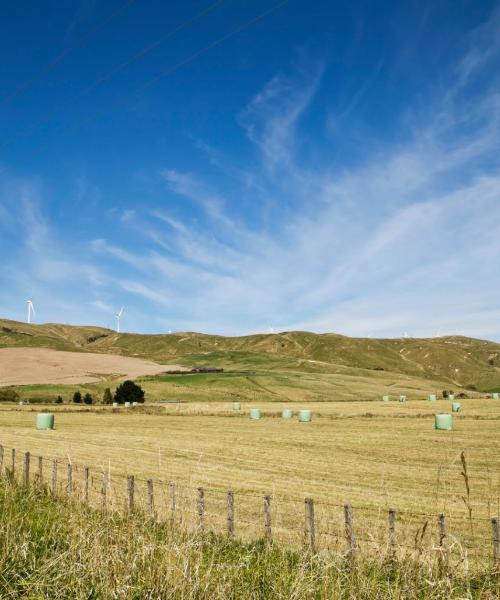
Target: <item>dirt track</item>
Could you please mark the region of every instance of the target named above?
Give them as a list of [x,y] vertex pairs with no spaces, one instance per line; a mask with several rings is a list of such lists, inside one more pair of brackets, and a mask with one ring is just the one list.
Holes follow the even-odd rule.
[[55,351],[50,349],[36,348],[1,348],[0,353],[0,386],[54,383],[68,384],[81,383],[90,383],[113,377],[120,379],[133,379],[139,376],[156,374],[171,369],[182,369],[177,365],[163,365],[150,361],[135,358],[104,354]]

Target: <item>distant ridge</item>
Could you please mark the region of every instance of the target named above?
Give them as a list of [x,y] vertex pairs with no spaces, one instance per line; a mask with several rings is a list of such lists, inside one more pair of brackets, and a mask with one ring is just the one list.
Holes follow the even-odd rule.
[[182,356],[202,355],[216,363],[227,353],[244,352],[262,355],[290,357],[324,366],[327,372],[329,366],[342,366],[370,370],[381,370],[445,381],[460,387],[474,386],[481,390],[489,390],[500,386],[500,344],[489,341],[459,336],[448,336],[436,338],[408,338],[390,339],[354,338],[332,333],[319,334],[300,331],[230,337],[189,332],[169,334],[142,334],[118,333],[109,329],[92,326],[77,326],[57,324],[29,324],[0,319],[0,347],[42,347],[71,351],[108,353],[147,358],[162,362],[179,361]]

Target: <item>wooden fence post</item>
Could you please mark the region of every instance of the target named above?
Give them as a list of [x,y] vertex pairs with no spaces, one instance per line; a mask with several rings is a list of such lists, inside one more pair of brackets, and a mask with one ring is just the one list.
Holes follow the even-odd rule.
[[4,447],[0,445],[0,474],[2,474],[3,470],[4,451]]
[[135,482],[135,475],[128,475],[127,480],[127,509],[129,514],[133,513],[134,507]]
[[348,544],[348,554],[351,560],[355,558],[356,552],[356,540],[354,531],[353,520],[353,509],[351,503],[345,503],[344,506],[345,530],[346,537]]
[[56,496],[57,494],[57,468],[58,464],[57,463],[57,459],[53,459],[52,466],[52,483],[51,490],[53,495]]
[[227,533],[230,540],[234,540],[234,492],[230,490],[227,494]]
[[69,496],[71,496],[73,491],[73,467],[71,463],[67,463],[67,484],[66,489],[68,497]]
[[500,526],[498,517],[494,517],[491,519],[492,529],[493,555],[493,558],[495,566],[500,562]]
[[101,488],[101,501],[103,510],[106,510],[107,506],[107,494],[108,490],[107,473],[106,471],[103,471],[102,483]]
[[14,481],[15,476],[16,456],[16,449],[14,448],[12,448],[11,453],[11,476]]
[[30,479],[30,452],[25,452],[24,454],[23,467],[23,485],[27,487],[28,485],[29,487]]
[[204,489],[200,487],[197,490],[197,502],[198,522],[198,526],[200,531],[204,531],[205,523],[205,504]]
[[441,547],[441,559],[442,565],[446,567],[448,563],[448,547],[446,530],[445,513],[439,513],[438,522],[439,520],[440,549]]
[[169,490],[171,505],[171,522],[172,526],[175,522],[176,506],[176,490],[175,483],[170,481],[169,486]]
[[38,471],[37,476],[39,485],[40,484],[42,484],[43,480],[43,456],[38,456]]
[[313,554],[315,551],[315,530],[314,507],[314,500],[311,498],[305,498],[305,543]]
[[150,479],[147,481],[148,497],[148,510],[149,516],[153,521],[155,518],[154,495],[154,486],[153,481],[154,480]]
[[84,467],[84,503],[88,505],[89,499],[89,486],[90,474],[89,467]]
[[389,508],[389,546],[390,552],[393,556],[395,553],[396,547],[395,524],[395,518],[396,510],[393,508]]
[[271,515],[271,496],[267,495],[264,498],[264,517],[265,537],[265,541],[269,546],[272,542],[272,538]]

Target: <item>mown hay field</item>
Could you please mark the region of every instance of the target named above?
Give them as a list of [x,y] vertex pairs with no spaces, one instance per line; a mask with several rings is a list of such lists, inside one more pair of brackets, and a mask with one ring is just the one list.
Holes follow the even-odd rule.
[[[273,535],[278,539],[300,545],[304,527],[304,497],[315,499],[317,542],[324,547],[343,547],[343,502],[352,501],[359,543],[375,548],[387,541],[387,512],[390,506],[397,510],[397,532],[399,543],[416,548],[438,546],[437,514],[445,511],[449,535],[455,552],[480,559],[491,554],[491,516],[500,514],[500,401],[488,399],[464,399],[462,412],[455,415],[453,432],[435,431],[433,413],[451,411],[447,400],[398,402],[319,402],[300,405],[316,412],[311,423],[280,419],[279,412],[287,403],[259,403],[265,418],[252,422],[247,415],[250,404],[243,404],[241,412],[233,411],[228,403],[192,403],[130,409],[92,408],[73,412],[71,407],[57,408],[55,431],[35,430],[35,407],[4,407],[0,412],[0,443],[5,447],[4,466],[10,466],[9,448],[17,448],[16,469],[19,474],[24,450],[32,453],[32,473],[36,471],[36,456],[44,455],[44,480],[51,481],[51,459],[58,458],[58,491],[65,494],[67,462],[74,465],[74,495],[82,495],[83,466],[90,466],[92,475],[91,496],[100,503],[103,476],[109,477],[105,501],[118,510],[125,506],[127,473],[136,475],[136,504],[147,506],[147,478],[154,479],[155,509],[161,519],[171,512],[171,481],[176,485],[176,517],[192,524],[197,520],[196,488],[205,489],[206,525],[220,531],[226,527],[226,493],[230,488],[235,494],[235,533],[247,539],[263,535],[262,500],[266,493],[272,496]],[[462,450],[465,454],[466,474],[461,458]]]

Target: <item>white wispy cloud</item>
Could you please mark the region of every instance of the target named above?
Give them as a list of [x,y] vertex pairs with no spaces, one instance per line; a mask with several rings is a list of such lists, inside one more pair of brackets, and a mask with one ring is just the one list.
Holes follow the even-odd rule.
[[289,165],[297,151],[296,127],[300,118],[309,106],[320,83],[323,70],[323,65],[319,63],[315,64],[308,63],[300,67],[293,76],[287,75],[277,75],[267,84],[263,90],[254,97],[246,108],[239,116],[239,122],[243,125],[250,140],[258,146],[262,153],[265,167],[272,171],[279,165]]

